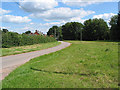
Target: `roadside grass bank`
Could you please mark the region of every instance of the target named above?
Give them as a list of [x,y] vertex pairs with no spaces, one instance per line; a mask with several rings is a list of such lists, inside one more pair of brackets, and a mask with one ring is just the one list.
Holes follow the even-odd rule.
[[60,44],[60,42],[56,42],[58,41],[54,42],[43,43],[31,45],[20,46],[8,48],[2,48],[2,56],[12,55],[24,53],[34,51],[45,49],[56,46]]
[[118,43],[114,42],[105,42],[87,41],[66,41],[72,43],[72,45],[71,46],[57,52],[45,55],[35,58],[31,60],[25,64],[19,67],[8,75],[3,81],[2,83],[2,87],[5,88],[118,88]]

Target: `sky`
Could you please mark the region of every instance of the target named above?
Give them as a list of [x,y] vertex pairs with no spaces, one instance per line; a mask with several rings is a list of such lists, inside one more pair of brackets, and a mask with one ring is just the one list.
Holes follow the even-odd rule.
[[[21,33],[22,33],[29,30],[33,32],[36,30],[38,30],[46,34],[49,29],[50,28],[55,25],[59,26],[63,25],[68,22],[77,22],[84,23],[84,21],[89,19],[100,18],[104,19],[108,24],[109,22],[111,17],[117,14],[118,12],[118,1],[120,0],[102,0],[102,3],[101,0],[94,0],[90,1],[86,0],[58,0],[28,0],[16,1],[16,2],[4,0],[4,3],[2,0],[2,6],[0,9],[0,21],[2,21],[2,23],[0,26],[2,28],[8,29],[10,31]],[[85,1],[87,2],[84,2]]]

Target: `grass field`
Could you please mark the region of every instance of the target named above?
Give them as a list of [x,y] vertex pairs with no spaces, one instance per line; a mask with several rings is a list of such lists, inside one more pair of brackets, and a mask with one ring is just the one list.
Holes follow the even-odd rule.
[[44,43],[31,45],[21,46],[17,47],[19,46],[15,47],[7,48],[2,48],[2,56],[11,55],[23,53],[34,51],[35,51],[48,48],[56,46],[60,44],[60,42],[51,42],[47,43]]
[[35,58],[31,60],[25,64],[19,67],[7,76],[3,81],[3,88],[118,88],[118,44],[115,42],[104,42],[86,41],[67,41],[72,43],[72,45],[71,46],[57,52],[42,56]]

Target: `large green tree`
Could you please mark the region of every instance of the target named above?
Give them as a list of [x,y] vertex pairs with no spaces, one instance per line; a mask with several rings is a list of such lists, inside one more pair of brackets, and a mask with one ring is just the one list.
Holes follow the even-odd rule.
[[32,32],[30,31],[26,31],[25,34],[30,34]]
[[118,15],[114,15],[113,18],[112,16],[109,24],[111,25],[110,32],[111,41],[112,40],[120,40],[120,27],[118,23],[117,25],[118,21]]
[[66,24],[62,26],[62,31],[63,39],[66,40],[76,40],[80,39],[81,35],[80,37],[81,34],[80,33],[83,27],[84,26],[80,23],[76,22],[70,22],[66,23]]
[[55,38],[59,40],[62,40],[62,27],[60,26],[61,27],[56,26],[52,26],[47,33],[48,36],[53,35],[54,37]]
[[5,33],[10,32],[6,29],[2,29],[3,32]]
[[53,35],[55,38],[56,36],[56,32],[58,28],[58,26],[53,26],[48,30],[47,35],[50,35],[48,36]]
[[109,38],[109,32],[110,32],[107,24],[103,19],[99,19],[95,18],[97,19],[90,19],[85,21],[84,24],[83,37],[84,40],[108,40]]

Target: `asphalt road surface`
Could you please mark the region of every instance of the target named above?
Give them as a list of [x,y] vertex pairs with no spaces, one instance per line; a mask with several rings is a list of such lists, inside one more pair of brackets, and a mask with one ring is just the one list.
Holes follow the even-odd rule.
[[0,80],[3,80],[9,73],[22,64],[26,63],[27,62],[31,59],[39,56],[47,54],[58,51],[59,50],[63,49],[71,45],[71,43],[61,41],[60,40],[61,44],[55,47],[50,48],[42,50],[36,51],[25,53],[15,55],[5,56],[1,58],[3,59],[0,59],[0,62],[2,62],[2,69],[0,69],[0,73],[2,73],[2,76]]

